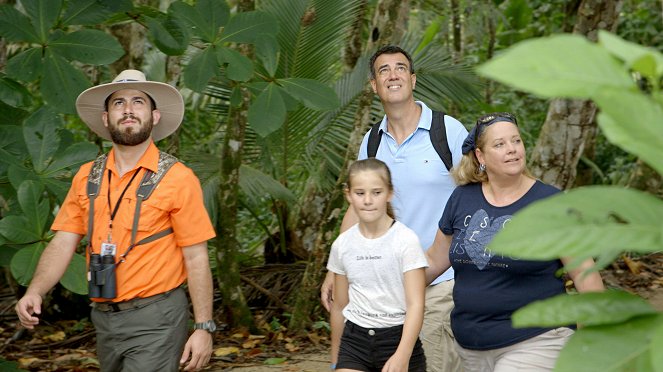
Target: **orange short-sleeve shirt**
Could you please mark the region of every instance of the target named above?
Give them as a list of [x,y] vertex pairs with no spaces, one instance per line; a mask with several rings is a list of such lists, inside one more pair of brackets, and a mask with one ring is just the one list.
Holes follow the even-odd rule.
[[[117,302],[159,294],[179,286],[186,280],[186,270],[182,251],[184,247],[204,242],[214,237],[215,232],[203,203],[203,196],[199,180],[189,168],[178,162],[167,172],[149,198],[142,203],[135,242],[171,227],[174,232],[155,241],[134,247],[126,257],[126,261],[119,265],[116,272],[117,288],[117,297],[111,301]],[[93,253],[100,253],[102,242],[106,242],[111,231],[112,241],[117,247],[116,259],[127,250],[130,244],[136,200],[136,189],[146,169],[157,171],[159,151],[153,142],[134,169],[120,177],[116,170],[114,150],[110,151],[100,187],[94,203],[94,225],[91,239]],[[92,166],[91,162],[82,166],[72,181],[72,185],[51,228],[55,231],[65,231],[83,235],[87,235],[88,223],[89,199],[86,193],[88,175]],[[135,172],[139,172],[125,193],[112,223],[112,232],[109,226],[111,212],[118,202],[120,195],[131,179]],[[108,178],[108,169],[111,173],[110,185]],[[93,299],[97,301],[108,301],[108,299]],[[111,208],[109,208],[108,197],[109,191]]]

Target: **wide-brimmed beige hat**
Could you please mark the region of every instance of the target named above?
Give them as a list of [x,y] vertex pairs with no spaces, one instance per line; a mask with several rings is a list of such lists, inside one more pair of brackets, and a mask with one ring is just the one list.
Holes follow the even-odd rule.
[[114,92],[124,89],[131,89],[143,91],[155,101],[156,107],[161,113],[160,121],[154,128],[152,132],[153,141],[157,141],[170,135],[178,128],[182,121],[184,113],[184,105],[182,96],[177,89],[165,83],[151,81],[147,81],[143,72],[136,70],[124,70],[110,83],[100,85],[87,89],[79,95],[76,101],[77,112],[82,120],[97,134],[104,139],[111,140],[110,133],[103,123],[101,114],[105,111],[104,104],[105,100]]

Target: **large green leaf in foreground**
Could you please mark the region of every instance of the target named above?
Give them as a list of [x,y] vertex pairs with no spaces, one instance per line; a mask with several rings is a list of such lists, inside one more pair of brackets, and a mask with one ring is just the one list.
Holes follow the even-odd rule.
[[552,259],[568,256],[579,258],[606,255],[614,256],[622,251],[641,252],[651,252],[663,248],[663,229],[662,225],[663,201],[651,195],[634,190],[603,186],[591,186],[576,189],[540,201],[517,213],[512,220],[490,243],[489,249],[508,255],[531,259]]

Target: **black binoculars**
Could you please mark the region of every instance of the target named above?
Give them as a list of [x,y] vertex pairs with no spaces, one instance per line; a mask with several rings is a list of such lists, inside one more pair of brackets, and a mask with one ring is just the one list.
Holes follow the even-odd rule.
[[111,299],[116,297],[116,274],[115,270],[116,266],[114,256],[110,255],[90,254],[90,259],[88,289],[89,297]]

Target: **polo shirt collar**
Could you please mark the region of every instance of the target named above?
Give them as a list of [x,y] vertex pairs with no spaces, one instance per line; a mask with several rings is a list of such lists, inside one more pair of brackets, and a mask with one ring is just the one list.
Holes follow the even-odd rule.
[[[432,111],[426,104],[421,101],[415,101],[415,103],[419,105],[422,109],[419,121],[417,127],[423,129],[430,131],[431,124],[432,120]],[[385,114],[379,127],[380,133],[384,132],[388,132],[387,129],[387,117]]]
[[[147,149],[136,165],[133,169],[136,169],[140,167],[144,168],[156,173],[158,169],[159,154],[159,150],[156,146],[152,140]],[[108,156],[106,168],[111,170],[112,172],[116,173],[114,150],[115,149],[111,149]]]

